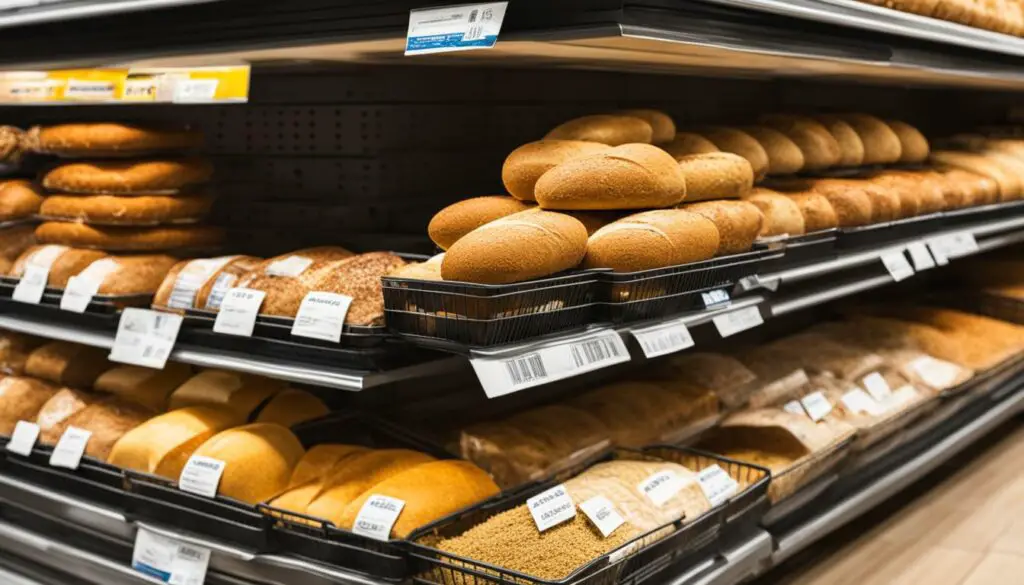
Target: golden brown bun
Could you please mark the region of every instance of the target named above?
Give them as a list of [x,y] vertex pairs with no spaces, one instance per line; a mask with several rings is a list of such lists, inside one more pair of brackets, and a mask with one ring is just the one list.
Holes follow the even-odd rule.
[[872,205],[870,197],[862,190],[843,190],[841,191],[832,191],[828,193],[822,193],[829,202],[836,215],[839,227],[856,227],[870,224],[872,217]]
[[842,152],[839,144],[826,127],[811,117],[787,114],[769,114],[761,117],[759,123],[772,127],[782,132],[795,142],[804,155],[805,165],[804,170],[819,170],[835,166],[842,159]]
[[78,221],[103,225],[147,225],[167,223],[190,222],[204,218],[209,212],[214,200],[212,196],[203,195],[189,196],[123,196],[101,195],[88,196],[74,195],[50,195],[43,201],[37,213],[46,218],[67,221]]
[[768,175],[786,175],[798,172],[804,167],[805,161],[804,156],[797,144],[781,132],[773,128],[765,126],[748,126],[741,129],[753,137],[761,144],[768,156],[769,162]]
[[304,453],[303,445],[288,429],[279,425],[267,423],[255,423],[220,432],[204,443],[195,451],[195,455],[209,457],[226,462],[218,489],[218,494],[252,504],[261,503],[282,492],[286,487],[293,469]]
[[45,260],[49,257],[53,257],[53,262],[49,264],[48,286],[64,288],[71,277],[77,275],[95,261],[109,256],[105,252],[96,250],[74,249],[61,246],[53,246],[39,245],[31,247],[19,256],[9,272],[10,276],[20,278],[24,275],[25,269],[29,263],[46,265]]
[[679,157],[679,165],[685,178],[687,190],[684,202],[694,202],[712,199],[735,198],[741,197],[753,189],[754,173],[748,160],[738,155],[726,152],[707,153]]
[[7,436],[12,434],[18,421],[34,421],[42,407],[58,392],[59,388],[43,381],[22,377],[8,376],[0,379],[0,435]]
[[712,221],[718,229],[720,240],[717,255],[723,255],[734,254],[749,251],[761,231],[765,219],[758,207],[752,203],[744,201],[707,201],[705,202],[686,205],[681,209],[698,214]]
[[36,227],[36,238],[40,243],[65,245],[71,247],[92,248],[110,251],[153,251],[189,248],[204,248],[219,245],[223,238],[223,229],[209,226],[169,226],[148,228],[112,226],[91,226],[77,223],[55,222],[45,222]]
[[840,149],[840,158],[835,166],[848,167],[862,166],[864,158],[864,145],[860,137],[850,124],[835,116],[816,116],[817,120],[827,129],[836,141]]
[[680,132],[669,142],[658,145],[663,149],[678,160],[687,155],[713,153],[720,152],[713,142],[696,133]]
[[942,187],[935,181],[926,176],[916,172],[888,170],[878,173],[868,180],[873,183],[896,191],[901,198],[901,207],[904,199],[917,198],[917,215],[934,213],[943,210],[945,206],[945,199]]
[[864,147],[864,165],[897,163],[902,158],[902,146],[898,135],[884,122],[876,117],[865,114],[845,114],[838,117],[852,126],[860,137]]
[[999,184],[989,177],[956,168],[951,168],[940,172],[946,179],[959,187],[964,194],[964,206],[988,204],[998,201],[999,195]]
[[808,233],[839,227],[838,218],[830,202],[825,196],[815,192],[798,192],[796,193],[786,193],[799,207],[804,219],[806,232]]
[[0,231],[0,258],[8,261],[12,263],[17,259],[19,255],[29,247],[37,243],[35,233],[36,227],[33,225],[18,225]]
[[539,209],[532,209],[491,222],[464,236],[445,254],[441,270],[444,280],[494,284],[518,282],[539,278],[567,270],[577,266],[583,258],[587,248],[587,230],[580,221],[568,215]]
[[464,200],[445,207],[434,215],[428,226],[429,237],[441,249],[446,250],[460,238],[471,231],[489,222],[530,208],[531,206],[512,197],[500,196],[485,196]]
[[535,192],[537,202],[543,209],[566,210],[607,210],[652,208],[672,206],[682,201],[686,194],[686,181],[677,161],[660,148],[645,144],[626,144],[603,153],[574,159],[559,165],[546,173],[537,181]]
[[936,151],[931,153],[930,160],[942,168],[952,168],[959,169],[990,178],[999,185],[999,200],[1003,201],[1016,199],[1020,196],[1022,189],[1022,183],[1020,179],[996,162],[982,155],[973,153],[954,151]]
[[66,388],[62,388],[47,401],[39,411],[36,417],[36,422],[40,428],[39,442],[45,444],[55,444],[66,429],[68,420],[71,416],[102,399],[102,395]]
[[553,129],[545,135],[544,139],[571,140],[578,140],[601,143],[612,146],[634,143],[652,143],[653,129],[647,121],[639,117],[620,115],[601,115],[585,116],[568,121]]
[[620,114],[640,118],[644,120],[650,124],[652,128],[652,135],[651,142],[654,144],[660,144],[669,142],[673,140],[676,134],[676,126],[672,118],[664,112],[652,109],[627,109],[616,113]]
[[150,419],[156,413],[140,405],[123,401],[112,397],[91,404],[69,416],[63,423],[64,430],[71,426],[92,432],[88,442],[85,454],[103,461],[107,460],[114,446],[123,435]]
[[0,221],[9,221],[28,218],[39,212],[40,206],[43,202],[43,198],[33,183],[23,180],[0,181]]
[[275,423],[287,427],[291,427],[297,424],[323,416],[329,413],[329,409],[319,398],[303,390],[290,388],[277,393],[261,410],[255,422]]
[[584,266],[588,268],[610,268],[618,272],[630,272],[683,264],[712,258],[718,250],[720,242],[718,230],[713,221],[697,214],[682,209],[649,211],[627,216],[600,229],[589,238]]
[[870,223],[890,221],[901,217],[901,200],[897,192],[886,186],[862,179],[816,179],[809,182],[808,189],[827,195],[852,191],[864,193],[870,199],[871,207]]
[[196,148],[202,146],[203,138],[201,132],[185,129],[161,129],[116,123],[73,123],[42,127],[35,127],[30,130],[29,142],[36,151],[67,156],[100,156],[133,155]]
[[91,388],[96,379],[104,372],[114,365],[107,360],[108,350],[61,341],[54,341],[37,348],[29,355],[25,368],[25,374],[38,378],[79,389]]
[[885,121],[891,129],[896,133],[901,145],[901,156],[898,162],[907,163],[920,163],[927,160],[930,150],[928,141],[918,129],[904,122],[895,120]]
[[769,164],[768,154],[757,140],[749,134],[735,128],[721,127],[706,127],[697,129],[700,135],[709,140],[721,151],[736,154],[748,160],[752,168],[755,179],[760,179],[768,172]]
[[543,174],[560,164],[576,158],[608,151],[611,147],[601,143],[578,140],[559,140],[548,139],[525,144],[517,148],[506,158],[502,168],[502,180],[509,193],[515,198],[526,201],[535,201],[535,185]]
[[762,188],[756,188],[743,199],[755,205],[760,209],[764,219],[759,236],[801,235],[805,233],[804,219],[799,206],[790,198],[777,192]]

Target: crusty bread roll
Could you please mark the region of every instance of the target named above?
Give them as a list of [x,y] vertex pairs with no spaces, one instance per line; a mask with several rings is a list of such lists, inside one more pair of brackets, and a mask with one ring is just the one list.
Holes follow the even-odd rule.
[[438,281],[443,280],[441,273],[441,266],[444,257],[444,253],[433,256],[428,260],[423,262],[411,263],[398,267],[387,274],[387,276],[391,277]]
[[44,444],[55,444],[67,426],[67,420],[74,414],[102,399],[102,395],[66,388],[61,389],[48,400],[40,409],[36,417],[35,421],[40,427],[39,441]]
[[837,117],[824,115],[815,117],[830,133],[836,141],[840,149],[840,158],[835,166],[848,167],[860,166],[863,162],[864,156],[864,145],[856,131],[848,123]]
[[682,209],[698,214],[712,221],[717,228],[720,240],[717,255],[734,254],[749,251],[761,231],[764,222],[764,218],[759,208],[752,203],[744,201],[707,201],[683,206]]
[[839,227],[856,227],[870,224],[872,219],[872,205],[870,197],[862,190],[849,189],[845,190],[831,191],[823,194],[829,202],[836,215]]
[[69,221],[78,221],[103,225],[147,225],[169,223],[188,223],[204,218],[209,212],[214,200],[212,196],[205,195],[183,196],[163,196],[159,195],[127,196],[97,195],[90,196],[72,195],[49,195],[42,203],[37,213],[46,219]]
[[902,158],[902,146],[898,135],[884,122],[876,117],[865,114],[856,113],[840,115],[839,118],[850,124],[860,137],[864,147],[864,153],[863,165],[896,163]]
[[293,469],[304,453],[303,445],[286,427],[270,423],[254,423],[220,432],[201,445],[193,454],[212,458],[226,462],[218,488],[218,494],[252,504],[261,503],[283,491],[286,487]]
[[713,142],[696,133],[684,132],[680,132],[669,142],[658,145],[664,150],[678,160],[682,157],[695,154],[702,154],[720,152]]
[[578,140],[601,143],[612,146],[634,143],[652,143],[653,129],[650,123],[642,118],[634,116],[601,114],[585,116],[568,121],[558,126],[547,133],[543,139],[570,140]]
[[587,230],[579,220],[565,214],[537,209],[531,209],[495,221],[480,227],[462,238],[448,250],[442,262],[441,273],[444,280],[492,284],[512,283],[543,277],[570,269],[578,265],[585,255],[587,246]]
[[109,256],[105,252],[96,250],[74,249],[65,246],[49,245],[39,245],[30,247],[18,257],[8,274],[13,277],[20,278],[24,275],[27,265],[31,264],[48,267],[48,286],[59,288],[64,288],[71,277],[77,275],[95,261]]
[[742,197],[752,189],[754,180],[754,172],[748,160],[736,154],[724,152],[679,156],[679,165],[685,178],[687,190],[684,202],[695,202],[704,200]]
[[846,179],[825,178],[808,181],[808,189],[827,195],[852,191],[864,193],[871,201],[871,214],[870,223],[874,223],[890,221],[901,217],[901,201],[899,195],[887,186],[860,179]]
[[489,222],[530,208],[531,206],[511,197],[501,196],[484,196],[464,200],[445,207],[434,215],[428,226],[429,237],[441,249],[446,250],[460,238],[471,231]]
[[0,379],[0,436],[10,436],[19,421],[34,421],[42,407],[58,392],[59,388],[46,382],[26,377],[7,376]]
[[744,197],[744,200],[756,205],[760,210],[764,219],[759,235],[767,237],[784,235],[795,236],[805,234],[804,218],[799,206],[789,197],[765,188],[755,188],[751,193]]
[[946,179],[959,187],[963,193],[964,206],[989,204],[998,201],[999,193],[999,184],[989,177],[957,168],[949,168],[939,172]]
[[525,144],[512,151],[506,159],[502,168],[502,180],[509,193],[518,200],[535,201],[535,185],[542,175],[559,164],[575,158],[608,151],[611,147],[601,143],[578,140],[561,140],[548,139]]
[[255,422],[275,423],[287,427],[291,427],[297,424],[324,416],[330,412],[328,407],[318,398],[312,394],[300,389],[289,388],[280,392],[270,399],[260,411]]
[[773,128],[765,126],[746,126],[741,129],[756,139],[764,149],[768,156],[769,162],[768,175],[786,175],[798,172],[804,167],[805,161],[804,156],[798,145],[783,133]]
[[92,226],[78,223],[56,222],[46,222],[37,226],[35,234],[39,243],[65,245],[70,247],[91,248],[110,251],[147,251],[170,250],[188,248],[205,248],[219,245],[223,238],[223,229],[210,226],[168,226],[147,228],[115,226]]
[[786,193],[798,206],[803,216],[806,232],[809,233],[839,227],[838,218],[830,202],[824,195],[814,192],[797,192],[795,193]]
[[768,172],[769,164],[769,158],[763,147],[754,137],[736,128],[720,127],[704,127],[696,130],[700,135],[709,140],[721,151],[736,154],[748,160],[751,166],[756,180],[762,177]]
[[38,212],[43,200],[42,196],[31,182],[23,180],[0,181],[0,221],[9,221],[29,218]]
[[101,194],[144,194],[175,191],[205,183],[211,179],[213,169],[209,162],[199,159],[170,159],[146,161],[100,161],[67,163],[54,168],[44,175],[42,181],[44,187],[50,190],[70,193]]
[[652,128],[652,137],[651,142],[654,144],[660,144],[669,142],[673,140],[676,134],[676,126],[672,118],[667,114],[659,110],[649,109],[629,109],[616,112],[619,114],[641,118],[650,124]]
[[595,232],[588,242],[584,264],[585,268],[610,268],[618,272],[630,272],[683,264],[708,259],[714,256],[720,245],[718,229],[712,221],[698,214],[679,209],[649,211],[627,216]]
[[574,159],[561,164],[544,174],[537,182],[535,192],[537,202],[543,209],[568,210],[605,210],[654,208],[671,206],[681,202],[686,194],[686,182],[683,172],[675,160],[660,148],[645,144],[626,144],[602,153]]
[[39,152],[68,156],[125,156],[196,148],[202,145],[202,136],[200,132],[184,128],[159,128],[107,122],[103,123],[74,123],[32,128],[27,139],[32,149]]
[[999,188],[999,200],[1003,201],[1016,199],[1021,193],[1022,185],[1021,180],[996,162],[979,154],[955,151],[935,151],[930,154],[930,160],[942,168],[954,168],[985,176],[996,182]]
[[899,162],[904,163],[920,163],[927,160],[930,150],[928,141],[918,129],[904,122],[896,120],[885,121],[891,129],[896,133],[901,145],[901,154]]
[[802,152],[805,160],[804,169],[809,171],[825,169],[836,165],[842,159],[842,152],[839,144],[826,127],[811,117],[788,114],[766,114],[759,119],[759,123],[772,127],[782,132],[795,142]]
[[916,200],[916,215],[922,215],[942,211],[945,207],[945,199],[942,186],[917,172],[888,170],[876,174],[869,179],[870,182],[894,190],[901,198],[901,210],[905,201]]

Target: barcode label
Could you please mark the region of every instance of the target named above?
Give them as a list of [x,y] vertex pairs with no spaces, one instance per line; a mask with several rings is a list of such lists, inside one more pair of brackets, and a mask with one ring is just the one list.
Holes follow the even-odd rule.
[[640,345],[644,354],[648,359],[680,351],[694,346],[694,341],[684,321],[680,319],[674,321],[644,328],[633,329],[631,332]]
[[718,305],[727,304],[730,302],[730,297],[727,291],[722,288],[707,292],[701,294],[704,306],[708,308]]
[[824,394],[822,391],[817,391],[802,397],[801,403],[810,419],[815,422],[819,422],[831,413],[833,409],[833,405]]
[[132,568],[142,574],[172,585],[202,585],[205,581],[211,550],[153,532],[141,526],[137,532],[132,558]]
[[753,306],[714,317],[713,322],[721,337],[725,338],[760,325],[764,322],[758,306]]
[[862,384],[865,390],[879,403],[883,403],[891,396],[892,392],[884,377],[879,372],[874,372],[862,378]]
[[548,377],[543,361],[539,354],[534,353],[527,356],[506,361],[505,365],[512,380],[515,385],[519,385]]
[[508,1],[478,4],[458,5],[435,8],[417,9],[411,11],[407,33],[405,55],[412,55],[493,47],[497,40],[508,3]]
[[583,367],[618,357],[621,355],[619,348],[616,344],[605,338],[582,342],[571,346],[572,356],[577,367]]

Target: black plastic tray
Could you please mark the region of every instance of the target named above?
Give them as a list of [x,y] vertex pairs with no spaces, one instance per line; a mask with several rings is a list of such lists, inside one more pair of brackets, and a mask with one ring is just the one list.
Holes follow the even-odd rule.
[[836,256],[835,248],[838,230],[834,228],[786,238],[778,242],[785,246],[785,255],[780,258],[765,260],[759,268],[759,272],[764,273],[776,272],[804,264],[823,261]]
[[[121,295],[94,295],[85,312],[90,313],[114,313],[125,307],[141,307],[148,308],[151,303],[155,293],[143,293],[145,294]],[[40,302],[39,306],[59,308],[64,289],[47,286]],[[6,276],[0,276],[0,299],[11,299],[14,291],[20,279]],[[20,306],[26,306],[28,303],[19,303]],[[64,313],[71,313],[69,310]]]
[[1024,200],[1018,200],[945,211],[943,214],[947,228],[973,224],[995,220],[1004,220],[1024,213]]
[[[257,315],[252,337],[258,338],[298,343],[305,346],[313,346],[336,350],[339,346],[358,347],[375,347],[391,337],[385,326],[356,326],[344,325],[340,343],[336,344],[332,342],[311,338],[291,336],[291,330],[295,322],[295,318],[265,315]],[[208,330],[214,335],[222,335],[213,332],[213,326],[218,315],[216,311],[193,309],[184,309],[184,323],[197,330]]]
[[49,466],[49,459],[53,449],[49,446],[36,445],[28,458],[6,452],[7,437],[0,437],[0,463],[5,473],[44,487],[79,498],[100,504],[113,509],[122,511],[127,509],[127,495],[124,476],[122,470],[91,457],[83,456],[78,468],[74,470]]
[[837,248],[856,248],[880,245],[921,236],[926,236],[943,228],[946,224],[946,216],[942,213],[931,214],[857,227],[838,228],[839,234],[835,244]]

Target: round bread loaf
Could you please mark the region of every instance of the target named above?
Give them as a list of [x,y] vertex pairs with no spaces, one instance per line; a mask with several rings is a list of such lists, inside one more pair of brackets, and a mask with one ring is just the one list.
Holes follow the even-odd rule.
[[864,145],[856,131],[846,122],[835,116],[822,115],[815,117],[829,132],[836,141],[840,149],[840,158],[835,166],[852,167],[863,165],[864,153]]
[[33,128],[29,131],[28,141],[34,151],[67,156],[136,156],[142,154],[197,148],[202,146],[203,138],[200,132],[184,128],[158,128],[106,122],[102,123],[75,123]]
[[804,219],[799,206],[792,199],[774,191],[762,188],[755,188],[751,193],[744,197],[744,200],[757,206],[760,210],[764,219],[759,235],[765,237],[786,235],[797,236],[805,233]]
[[198,221],[208,214],[215,198],[207,195],[173,196],[152,195],[130,196],[96,195],[91,196],[71,195],[49,195],[39,208],[39,215],[50,220],[77,221],[101,225],[150,225],[168,223],[184,223]]
[[144,251],[210,247],[221,244],[224,232],[219,228],[207,226],[172,226],[148,228],[91,226],[78,223],[46,222],[36,227],[36,237],[40,243],[58,244],[74,247],[91,248],[112,251]]
[[608,151],[611,147],[604,144],[579,140],[541,140],[520,146],[509,154],[502,167],[502,180],[509,193],[518,200],[535,201],[535,186],[540,177],[549,170],[566,161],[576,158]]
[[764,218],[758,207],[752,203],[744,201],[708,201],[686,205],[682,209],[698,214],[712,221],[718,230],[720,240],[717,255],[735,254],[749,251],[760,233],[764,223]]
[[720,152],[713,142],[696,133],[680,132],[669,142],[658,145],[664,150],[678,160],[686,155],[713,153]]
[[817,179],[810,182],[809,189],[826,195],[853,191],[864,193],[871,201],[871,223],[890,221],[901,217],[901,203],[899,194],[883,185],[876,184],[870,181],[861,179]]
[[446,252],[441,268],[443,280],[491,284],[501,284],[525,281],[551,275],[577,266],[583,258],[587,247],[587,230],[579,220],[565,214],[535,209],[531,209],[489,223],[464,236]]
[[804,167],[804,156],[798,145],[781,132],[766,126],[749,126],[742,129],[752,136],[761,144],[768,156],[769,162],[768,174],[777,175],[786,175],[798,172]]
[[608,225],[594,233],[589,239],[583,266],[587,268],[610,268],[618,272],[631,272],[684,264],[712,258],[718,250],[720,242],[718,229],[712,221],[698,214],[679,209],[651,211],[630,215]]
[[31,182],[23,180],[13,180],[0,183],[0,221],[10,221],[28,218],[39,212],[40,206],[43,202],[43,198]]
[[807,233],[830,229],[838,227],[838,218],[830,202],[824,195],[814,192],[799,192],[795,193],[786,193],[798,206],[804,219],[805,229]]
[[697,130],[701,135],[711,141],[719,150],[739,155],[748,160],[752,168],[755,179],[760,179],[768,172],[769,164],[769,158],[763,147],[754,137],[736,128],[720,127],[705,127]]
[[999,189],[999,201],[1011,200],[1017,198],[1021,192],[1021,180],[991,159],[979,154],[954,151],[936,151],[931,153],[930,160],[942,168],[952,168],[959,169],[987,177],[995,181]]
[[137,193],[150,194],[157,192],[174,192],[209,181],[213,172],[212,166],[207,161],[199,159],[180,159],[176,160],[75,162],[58,166],[44,174],[42,182],[44,187],[52,191],[61,191],[70,193],[125,194]]
[[687,189],[684,201],[688,203],[712,199],[734,198],[741,197],[752,189],[754,181],[754,172],[748,160],[736,154],[725,152],[680,156],[678,164],[684,175]]
[[286,488],[293,469],[304,453],[303,444],[285,427],[269,423],[255,423],[220,432],[205,442],[195,451],[195,455],[209,457],[225,462],[224,470],[218,487],[218,494],[252,504],[261,503],[278,494]]
[[676,134],[676,126],[672,118],[667,114],[659,110],[649,109],[627,109],[616,113],[618,114],[641,118],[650,124],[652,128],[652,137],[651,142],[654,144],[660,144],[669,142],[673,140]]
[[916,172],[896,171],[885,171],[875,175],[869,180],[873,183],[896,191],[901,198],[901,209],[904,200],[916,199],[916,215],[935,213],[945,208],[945,198],[941,186]]
[[645,119],[634,116],[600,114],[585,116],[567,121],[548,132],[544,138],[562,140],[577,140],[601,143],[612,146],[634,143],[651,143],[653,134],[653,127]]
[[772,127],[782,132],[795,142],[802,152],[805,160],[804,170],[819,170],[835,166],[842,157],[842,152],[839,144],[826,127],[811,117],[787,114],[769,114],[761,117],[759,123]]
[[904,122],[895,120],[885,121],[898,137],[901,145],[901,154],[899,162],[904,163],[920,163],[927,160],[930,150],[928,141],[918,129]]
[[822,193],[829,202],[836,215],[838,227],[856,227],[870,224],[872,219],[872,205],[870,197],[862,190],[848,189]]
[[899,138],[893,130],[880,119],[866,114],[846,114],[839,117],[850,124],[860,137],[864,147],[864,155],[863,164],[868,165],[897,163],[902,157],[902,146]]
[[429,237],[441,249],[446,250],[461,237],[480,226],[505,216],[529,209],[531,206],[514,198],[505,196],[486,196],[468,199],[449,205],[434,215],[428,226]]
[[538,204],[544,209],[565,210],[606,210],[655,208],[672,206],[682,201],[686,194],[686,181],[682,170],[675,160],[660,148],[645,144],[629,144],[616,147],[604,153],[577,158],[561,164],[544,174],[537,182],[535,193]]

